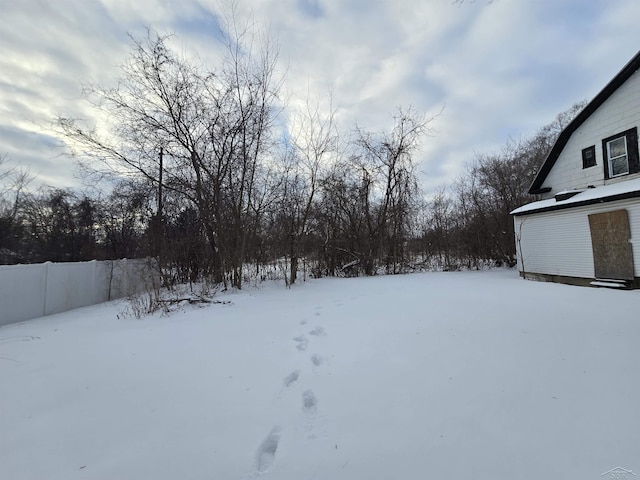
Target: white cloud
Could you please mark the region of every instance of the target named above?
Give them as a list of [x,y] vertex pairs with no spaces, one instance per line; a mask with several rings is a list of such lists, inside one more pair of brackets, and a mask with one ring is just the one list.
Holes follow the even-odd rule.
[[[308,94],[318,99],[331,90],[342,128],[351,128],[355,122],[370,130],[389,128],[396,108],[402,105],[433,115],[446,105],[444,113],[433,122],[436,135],[425,139],[421,167],[426,188],[434,188],[460,173],[475,152],[497,151],[510,137],[530,134],[575,102],[594,95],[637,51],[640,34],[634,23],[640,16],[638,0],[616,0],[585,2],[581,0],[478,0],[455,7],[450,0],[411,1],[407,0],[240,0],[237,5],[239,14],[269,28],[279,40],[282,72],[286,71],[286,89],[293,105]],[[147,25],[163,33],[176,32],[172,45],[189,55],[196,51],[203,60],[214,63],[219,56],[219,22],[222,1],[210,0],[174,2],[167,0],[104,0],[100,2],[22,0],[3,7],[3,26],[0,35],[0,116],[0,151],[34,166],[46,181],[61,185],[73,183],[73,162],[60,157],[44,127],[59,113],[91,119],[92,113],[80,99],[81,82],[113,83],[130,47],[127,31],[139,36]]]

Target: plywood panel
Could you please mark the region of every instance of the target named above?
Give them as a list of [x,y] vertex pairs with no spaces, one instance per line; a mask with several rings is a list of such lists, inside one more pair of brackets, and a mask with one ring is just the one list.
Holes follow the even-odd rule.
[[588,215],[592,242],[595,275],[597,278],[633,280],[634,275],[632,247],[630,241],[631,235],[627,210],[622,209],[613,211]]

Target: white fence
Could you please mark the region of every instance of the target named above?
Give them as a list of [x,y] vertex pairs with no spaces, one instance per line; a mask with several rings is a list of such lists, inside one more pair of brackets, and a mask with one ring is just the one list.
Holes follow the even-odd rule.
[[0,326],[52,314],[128,296],[151,288],[156,278],[152,264],[153,260],[145,259],[133,260],[124,259],[111,261],[97,261],[66,263],[51,263],[20,265],[0,265]]

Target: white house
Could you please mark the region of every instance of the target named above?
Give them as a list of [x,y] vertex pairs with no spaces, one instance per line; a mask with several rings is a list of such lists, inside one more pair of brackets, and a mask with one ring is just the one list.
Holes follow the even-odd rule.
[[602,285],[640,288],[640,163],[638,137],[640,116],[640,51],[631,60],[577,116],[562,132],[530,187],[529,194],[539,195],[540,200],[521,207],[513,211],[519,274],[526,278],[584,285]]

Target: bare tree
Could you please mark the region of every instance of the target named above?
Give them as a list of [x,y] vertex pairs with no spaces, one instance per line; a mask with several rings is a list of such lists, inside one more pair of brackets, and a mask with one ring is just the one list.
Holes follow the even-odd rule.
[[428,245],[428,250],[430,254],[436,256],[439,263],[445,266],[447,270],[451,265],[452,243],[451,234],[453,219],[453,202],[445,187],[440,187],[432,196],[428,204],[428,217],[427,221],[428,231],[425,240]]
[[467,171],[454,185],[455,195],[450,224],[454,226],[447,232],[437,229],[440,211],[434,210],[431,216],[431,225],[426,232],[429,237],[443,235],[447,237],[432,243],[438,245],[455,246],[455,252],[441,251],[445,259],[445,268],[453,267],[449,263],[453,261],[472,267],[490,261],[500,264],[514,265],[518,259],[514,239],[518,240],[510,214],[515,208],[534,200],[528,193],[530,185],[560,133],[584,107],[583,101],[561,113],[549,124],[538,130],[533,136],[516,140],[510,139],[499,152],[491,154],[478,154],[469,165]]
[[118,176],[129,175],[159,184],[162,177],[162,188],[184,196],[196,209],[209,246],[213,278],[216,283],[225,281],[225,272],[231,272],[233,285],[240,287],[248,213],[252,211],[260,157],[264,152],[269,130],[274,118],[279,84],[275,79],[276,52],[268,42],[257,44],[249,28],[240,29],[234,21],[228,23],[227,55],[221,67],[214,71],[177,55],[168,46],[168,38],[149,31],[146,39],[134,42],[134,47],[129,59],[121,68],[122,74],[116,88],[89,87],[86,93],[91,102],[111,120],[103,136],[95,129],[87,129],[74,119],[58,118],[58,125],[64,134],[72,153],[91,162],[101,162],[102,170]]
[[150,194],[151,186],[148,182],[126,181],[120,181],[104,201],[99,224],[101,229],[100,234],[102,247],[106,258],[114,259],[121,258],[135,258],[143,256],[149,253],[145,248],[144,235],[153,213]]
[[362,192],[363,210],[366,220],[366,234],[363,238],[364,242],[364,270],[367,275],[373,275],[375,260],[379,257],[386,235],[388,242],[387,267],[399,260],[399,251],[405,234],[404,230],[412,204],[418,192],[413,159],[413,154],[419,146],[423,136],[428,132],[428,127],[431,120],[416,115],[411,110],[405,111],[399,110],[395,120],[395,125],[391,132],[378,135],[357,129],[356,145],[358,149],[353,159],[362,175]]
[[281,210],[285,227],[284,235],[288,246],[287,251],[290,260],[289,271],[289,283],[296,283],[300,256],[303,255],[303,240],[308,236],[312,210],[319,194],[321,178],[338,152],[338,135],[334,119],[335,112],[330,97],[327,105],[322,105],[319,101],[314,103],[308,98],[302,111],[293,117],[290,130],[290,142],[284,156],[285,162],[283,174]]
[[[210,138],[217,164],[229,165],[222,179],[225,191],[221,202],[217,202],[218,207],[224,205],[229,215],[228,240],[222,243],[229,263],[228,268],[233,286],[240,288],[242,283],[242,267],[245,259],[247,244],[253,217],[260,214],[264,197],[256,195],[260,182],[267,181],[268,176],[263,174],[261,160],[271,145],[270,133],[279,111],[278,100],[282,79],[276,76],[277,50],[272,39],[265,35],[258,39],[248,22],[240,27],[241,23],[233,10],[227,21],[228,36],[226,45],[228,54],[222,74],[229,93],[231,110],[226,112],[226,119],[234,118],[231,130],[223,123],[223,133],[219,127],[214,127],[213,134],[220,133],[217,138]],[[219,145],[218,138],[229,140],[227,149],[215,148]]]
[[23,196],[28,185],[33,179],[28,170],[24,169],[17,165],[11,165],[7,156],[4,154],[0,156],[0,263],[15,261],[15,257],[21,232],[18,232],[21,228],[18,221],[19,210]]

